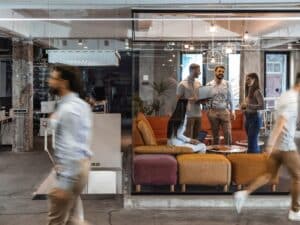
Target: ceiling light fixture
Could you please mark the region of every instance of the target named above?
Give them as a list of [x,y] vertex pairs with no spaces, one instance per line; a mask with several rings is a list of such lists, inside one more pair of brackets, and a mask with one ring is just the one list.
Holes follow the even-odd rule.
[[211,33],[215,33],[216,31],[216,27],[214,23],[211,23],[209,30]]
[[244,40],[248,40],[249,39],[249,35],[248,31],[245,31],[244,36]]
[[215,64],[216,62],[216,60],[214,56],[213,56],[210,61],[210,63]]
[[189,48],[190,51],[194,51],[195,49],[195,48],[192,44]]
[[189,48],[189,44],[184,44],[184,48],[187,49]]

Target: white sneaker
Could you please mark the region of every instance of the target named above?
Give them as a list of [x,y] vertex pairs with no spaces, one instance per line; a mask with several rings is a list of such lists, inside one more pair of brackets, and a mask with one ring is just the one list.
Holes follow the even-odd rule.
[[295,212],[292,210],[290,210],[288,215],[288,219],[292,221],[300,221],[300,211],[296,212]]
[[240,213],[248,197],[248,195],[247,191],[239,191],[235,193],[234,194],[234,198],[236,210],[237,210],[238,214]]

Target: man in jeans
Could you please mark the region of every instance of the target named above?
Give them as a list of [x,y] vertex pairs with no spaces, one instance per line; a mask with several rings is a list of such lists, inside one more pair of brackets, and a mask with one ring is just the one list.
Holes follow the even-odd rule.
[[188,99],[188,103],[186,112],[187,122],[185,132],[185,136],[186,136],[193,139],[198,139],[198,135],[201,127],[201,119],[200,102],[198,103],[195,102],[199,99],[199,89],[201,85],[200,81],[198,80],[197,79],[201,73],[200,70],[200,66],[194,63],[189,66],[190,75],[185,79],[180,82],[177,88],[177,99],[184,98],[184,99]]
[[208,113],[208,118],[210,122],[212,130],[213,140],[214,145],[219,145],[219,130],[221,126],[223,130],[225,144],[230,145],[232,144],[231,125],[231,119],[235,119],[235,113],[233,105],[232,92],[231,87],[228,81],[224,80],[224,73],[225,69],[224,66],[216,66],[215,71],[215,79],[209,82],[206,86],[212,86],[213,97],[210,103],[210,109]]
[[276,106],[276,122],[270,136],[265,150],[269,157],[267,163],[267,172],[252,182],[246,190],[237,192],[234,194],[236,208],[239,214],[248,196],[258,188],[266,184],[276,176],[281,165],[285,165],[287,168],[289,173],[292,178],[292,186],[291,188],[292,202],[288,217],[291,220],[296,221],[300,221],[300,206],[299,202],[300,192],[300,159],[294,139],[295,135],[298,112],[298,98],[300,91],[300,73],[297,73],[296,80],[294,87],[285,93],[280,97]]
[[56,179],[54,187],[48,194],[49,204],[48,221],[47,225],[75,225],[86,224],[83,220],[81,211],[82,203],[80,197],[81,192],[87,183],[90,165],[90,159],[92,154],[89,148],[89,142],[91,131],[91,111],[90,106],[78,97],[81,92],[80,72],[73,67],[62,65],[55,65],[52,69],[49,80],[49,84],[50,92],[61,97],[56,111],[50,117],[50,127],[55,130],[55,144],[54,155],[55,161]]

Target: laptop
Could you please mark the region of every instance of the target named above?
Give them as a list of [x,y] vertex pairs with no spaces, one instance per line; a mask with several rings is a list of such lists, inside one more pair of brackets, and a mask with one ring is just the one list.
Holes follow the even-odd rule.
[[199,100],[203,100],[210,99],[213,97],[213,87],[211,86],[201,86],[199,89]]

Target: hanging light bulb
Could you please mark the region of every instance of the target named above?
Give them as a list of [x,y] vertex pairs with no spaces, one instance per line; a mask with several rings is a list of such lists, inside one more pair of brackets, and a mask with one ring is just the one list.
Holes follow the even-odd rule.
[[233,49],[230,47],[226,47],[225,52],[227,54],[232,54],[233,53]]
[[244,36],[244,40],[248,40],[249,39],[249,35],[248,31],[245,31]]
[[184,44],[184,48],[187,49],[189,48],[189,44]]
[[216,31],[216,27],[214,23],[211,23],[209,30],[211,33],[217,32]]
[[82,46],[83,44],[83,43],[82,39],[79,39],[78,41],[78,45]]
[[195,50],[195,47],[192,45],[190,45],[189,50],[191,51]]
[[128,50],[129,48],[129,40],[127,39],[125,39],[124,44],[125,49]]
[[216,60],[214,56],[213,56],[210,61],[213,65],[214,64],[216,63]]

